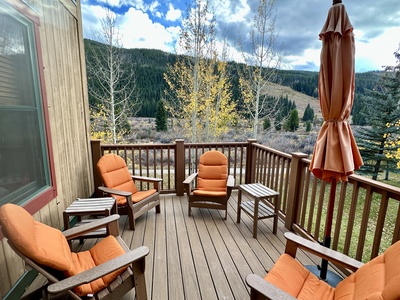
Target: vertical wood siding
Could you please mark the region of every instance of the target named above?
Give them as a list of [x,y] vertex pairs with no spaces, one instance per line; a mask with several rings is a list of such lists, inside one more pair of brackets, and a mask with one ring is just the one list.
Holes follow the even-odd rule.
[[[26,0],[39,14],[40,26],[40,40],[41,46],[51,134],[58,196],[34,215],[34,218],[53,227],[62,229],[62,212],[76,197],[88,197],[94,192],[94,188],[91,162],[88,101],[87,92],[81,18],[79,1],[77,6],[70,0]],[[24,267],[22,262],[9,247],[4,237],[0,242],[0,299],[6,294],[24,272]]]

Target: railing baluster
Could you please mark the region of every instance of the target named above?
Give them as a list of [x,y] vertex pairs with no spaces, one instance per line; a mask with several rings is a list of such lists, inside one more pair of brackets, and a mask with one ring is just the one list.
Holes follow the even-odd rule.
[[338,248],[340,236],[340,231],[342,227],[342,218],[343,218],[345,202],[346,198],[347,182],[341,182],[341,188],[338,205],[337,210],[337,215],[335,221],[335,227],[333,239],[332,244],[332,249],[333,249],[337,250]]
[[379,251],[381,243],[383,231],[384,229],[385,219],[387,212],[389,200],[388,193],[384,191],[381,197],[379,207],[379,211],[378,218],[375,230],[375,235],[372,249],[370,259],[377,256],[379,253]]

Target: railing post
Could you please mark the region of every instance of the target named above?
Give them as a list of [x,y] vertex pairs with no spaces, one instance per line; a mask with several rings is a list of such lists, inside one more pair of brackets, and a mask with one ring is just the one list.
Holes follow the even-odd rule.
[[182,139],[178,139],[174,141],[176,145],[175,154],[175,182],[176,192],[177,196],[181,196],[184,195],[184,187],[183,182],[185,179],[185,155],[184,140]]
[[253,143],[255,143],[258,141],[255,139],[248,139],[247,141],[248,143],[246,153],[246,164],[245,183],[247,184],[252,183],[252,180],[254,179],[255,169],[254,171],[255,163],[255,159],[253,156]]
[[295,220],[299,207],[299,203],[301,199],[301,195],[300,193],[303,175],[303,165],[301,160],[308,157],[308,155],[303,153],[292,153],[292,158],[291,162],[288,192],[287,205],[287,209],[285,223],[285,227],[290,230],[292,228],[292,224],[297,220]]
[[101,140],[91,140],[92,161],[93,172],[94,182],[94,195],[97,197],[101,197],[103,194],[99,191],[97,187],[102,185],[102,183],[96,167],[98,162],[102,155],[101,146]]

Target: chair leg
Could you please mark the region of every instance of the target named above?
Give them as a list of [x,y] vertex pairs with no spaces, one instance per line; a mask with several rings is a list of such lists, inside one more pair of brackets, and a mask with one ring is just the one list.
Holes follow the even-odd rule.
[[160,205],[159,203],[156,207],[156,213],[160,213],[161,212]]
[[136,295],[136,299],[141,300],[147,300],[146,282],[145,279],[144,270],[145,264],[144,260],[140,260],[140,261],[135,262],[132,266],[134,274],[135,290]]
[[132,210],[129,210],[128,215],[130,229],[134,231],[135,229],[135,221],[134,214]]

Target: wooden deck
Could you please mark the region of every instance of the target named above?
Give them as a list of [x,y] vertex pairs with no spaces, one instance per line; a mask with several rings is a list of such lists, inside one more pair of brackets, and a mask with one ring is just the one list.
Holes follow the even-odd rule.
[[[123,238],[132,249],[142,245],[150,247],[150,253],[146,259],[146,279],[148,298],[156,300],[161,299],[249,299],[249,290],[245,282],[246,275],[254,273],[264,276],[284,250],[285,240],[283,233],[287,230],[281,221],[278,222],[278,231],[277,235],[272,234],[273,218],[259,221],[257,240],[252,237],[252,221],[246,214],[242,214],[240,224],[236,223],[237,197],[237,191],[234,191],[229,201],[228,214],[228,219],[224,222],[222,212],[214,210],[192,208],[192,217],[188,217],[186,196],[166,195],[161,195],[161,214],[156,214],[154,209],[136,220],[136,231],[130,231],[127,216],[121,216],[120,227]],[[319,264],[319,260],[300,251],[296,257],[304,264]],[[77,240],[73,242],[73,248],[82,250],[91,247],[97,240],[89,239],[81,246]],[[133,293],[129,293],[124,299],[129,299]],[[251,200],[244,195],[242,200]]]

